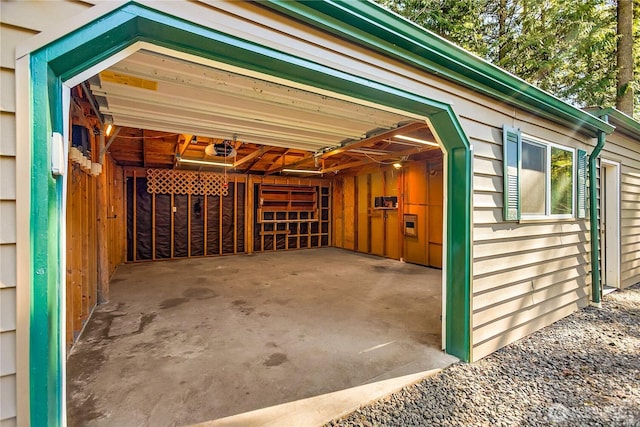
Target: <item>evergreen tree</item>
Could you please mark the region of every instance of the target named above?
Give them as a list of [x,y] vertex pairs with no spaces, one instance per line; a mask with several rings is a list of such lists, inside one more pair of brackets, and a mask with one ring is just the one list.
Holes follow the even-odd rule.
[[[439,0],[376,0],[390,9],[425,27],[535,85],[579,107],[616,105],[616,54],[617,50],[616,19],[616,3],[612,0]],[[640,17],[634,16],[634,35],[635,55],[632,61],[636,76],[640,76]],[[632,74],[631,83],[626,86],[633,88],[637,83]],[[637,12],[640,0],[620,0],[635,3]],[[635,90],[636,99],[640,91]]]

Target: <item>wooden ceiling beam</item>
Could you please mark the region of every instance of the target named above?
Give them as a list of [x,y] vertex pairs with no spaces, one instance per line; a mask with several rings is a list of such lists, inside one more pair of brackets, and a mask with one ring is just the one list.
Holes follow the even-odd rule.
[[273,149],[273,147],[267,146],[263,146],[258,149],[240,159],[233,164],[233,168],[236,168],[254,159],[258,158],[263,154],[267,152],[272,149]]
[[[387,155],[376,158],[377,161],[381,161],[400,158],[414,154],[417,154],[428,150],[432,150],[437,149],[436,147],[425,145],[418,147],[413,147],[413,148]],[[374,163],[372,160],[368,159],[366,160],[356,161],[323,169],[320,171],[324,174],[327,173],[336,172],[341,170],[346,169],[362,166],[367,164]]]
[[335,149],[322,154],[319,158],[324,159],[350,150],[359,148],[374,144],[378,142],[383,141],[397,135],[410,132],[424,128],[428,128],[428,125],[424,122],[414,122],[404,126],[390,130],[374,136],[347,144]]
[[[265,175],[269,175],[280,172],[284,169],[290,168],[294,168],[299,165],[305,163],[314,158],[314,153],[308,153],[302,158],[294,162],[287,164],[283,164],[275,168],[269,169],[265,171]],[[284,157],[288,152],[287,150],[280,158],[273,160],[275,165],[279,159]]]

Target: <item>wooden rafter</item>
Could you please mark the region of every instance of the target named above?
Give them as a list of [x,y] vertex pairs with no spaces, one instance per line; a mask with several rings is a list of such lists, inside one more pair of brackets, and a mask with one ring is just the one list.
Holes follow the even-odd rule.
[[[408,156],[430,150],[438,149],[432,146],[425,145],[416,147],[402,151],[396,152],[392,154],[381,156],[375,160],[381,161],[400,158]],[[372,163],[372,160],[368,159],[343,164],[331,167],[321,170],[322,174],[334,172],[345,169],[362,166],[367,164]]]
[[415,122],[404,126],[364,139],[350,143],[335,149],[322,154],[319,158],[324,159],[351,150],[374,144],[378,142],[383,141],[397,135],[414,131],[420,129],[427,128],[427,124],[423,122]]
[[258,158],[263,154],[267,152],[272,149],[273,149],[273,147],[267,146],[263,146],[258,149],[240,159],[233,164],[233,168],[236,168],[254,159]]
[[[287,164],[283,162],[283,164],[275,168],[269,169],[265,171],[265,175],[269,175],[275,173],[281,172],[284,169],[291,168],[295,168],[295,167],[305,163],[314,158],[314,153],[308,153],[302,158],[294,162]],[[286,153],[283,154],[279,159],[275,159],[273,164],[276,164],[280,158],[284,159]]]

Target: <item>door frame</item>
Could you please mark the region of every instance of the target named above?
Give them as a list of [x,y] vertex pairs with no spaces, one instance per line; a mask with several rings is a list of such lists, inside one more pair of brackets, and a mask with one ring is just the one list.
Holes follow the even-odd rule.
[[366,79],[227,34],[152,8],[131,2],[123,4],[100,6],[90,13],[91,19],[78,26],[78,19],[66,32],[56,31],[52,39],[36,47],[33,39],[16,59],[17,117],[17,167],[20,190],[17,205],[19,221],[17,225],[18,269],[18,317],[24,320],[18,333],[18,358],[24,361],[19,364],[19,414],[24,423],[36,425],[60,425],[65,423],[65,393],[64,374],[65,352],[63,328],[65,274],[64,242],[65,228],[65,178],[51,175],[51,141],[53,133],[65,134],[68,88],[79,76],[96,73],[106,63],[118,60],[145,43],[216,61],[249,73],[255,73],[357,102],[408,113],[426,118],[445,154],[445,268],[443,272],[443,298],[446,351],[464,360],[471,360],[471,224],[472,156],[470,143],[451,105]]
[[[601,182],[604,181],[604,185],[600,185],[601,215],[601,234],[605,238],[600,250],[604,266],[601,277],[602,284],[608,286],[617,288],[621,287],[620,271],[621,267],[620,252],[620,220],[621,207],[620,192],[620,163],[608,159],[600,158],[600,164]],[[602,212],[604,212],[604,223],[602,220]]]

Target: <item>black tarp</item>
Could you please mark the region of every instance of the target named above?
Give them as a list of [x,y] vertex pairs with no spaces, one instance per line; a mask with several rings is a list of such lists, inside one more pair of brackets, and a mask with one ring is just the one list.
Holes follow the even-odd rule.
[[136,178],[136,260],[148,260],[152,259],[152,245],[151,196],[147,191],[147,182],[146,178]]
[[189,204],[187,195],[174,195],[174,205],[175,209],[174,216],[174,257],[188,257],[188,236],[189,235],[188,222]]
[[155,242],[156,258],[162,259],[171,258],[171,195],[167,194],[155,194]]
[[127,207],[126,205],[127,213],[127,261],[134,261],[133,250],[134,245],[133,232],[133,207],[134,203],[133,190],[133,180],[127,177],[126,182],[126,195]]
[[220,214],[220,196],[211,196],[207,196],[207,210],[206,214],[207,220],[207,255],[218,255],[220,252],[220,228],[219,224]]
[[200,256],[204,255],[204,221],[205,217],[204,206],[204,196],[194,195],[196,196],[191,196],[191,208],[190,212],[191,218],[191,256]]
[[229,254],[234,253],[234,225],[235,221],[234,208],[234,200],[235,186],[231,183],[228,188],[228,195],[222,197],[222,251],[223,254]]
[[244,252],[245,250],[245,185],[244,183],[236,183],[236,188],[238,201],[237,208],[236,218],[237,226],[237,252]]

